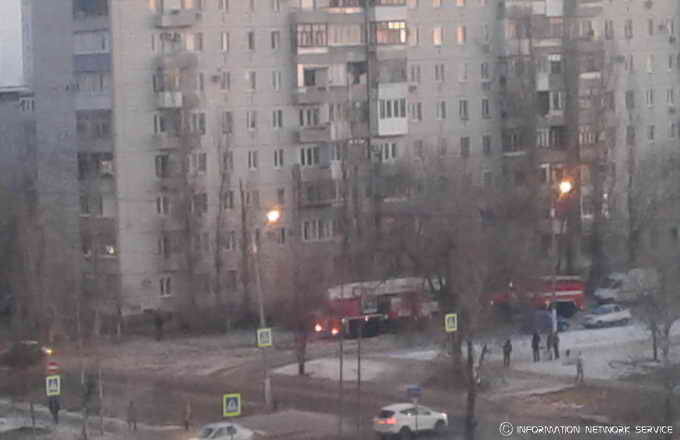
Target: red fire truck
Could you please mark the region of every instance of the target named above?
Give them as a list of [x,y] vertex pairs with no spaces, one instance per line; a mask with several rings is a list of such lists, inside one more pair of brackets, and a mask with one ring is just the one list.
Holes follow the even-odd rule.
[[374,336],[396,326],[401,321],[430,318],[438,312],[438,304],[432,299],[426,279],[418,277],[411,277],[376,281],[358,282],[331,287],[327,292],[326,305],[317,314],[314,324],[314,332],[319,336],[337,336],[342,331],[346,337],[357,337],[359,332],[359,323],[362,322],[361,331],[362,337]]
[[535,308],[546,309],[555,304],[561,316],[570,317],[579,310],[583,310],[585,306],[585,298],[584,293],[585,285],[579,276],[559,276],[555,278],[548,276],[527,282],[521,287],[510,284],[508,291],[500,294],[492,295],[491,305],[504,306],[517,306],[523,304],[527,304]]

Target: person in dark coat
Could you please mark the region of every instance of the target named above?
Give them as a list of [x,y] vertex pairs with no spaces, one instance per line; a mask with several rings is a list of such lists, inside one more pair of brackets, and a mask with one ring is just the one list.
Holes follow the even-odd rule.
[[512,350],[512,346],[511,341],[510,339],[507,339],[503,346],[503,361],[504,367],[509,367],[510,365],[510,358]]
[[584,374],[583,357],[581,352],[579,350],[576,364],[576,368],[577,372],[576,377],[576,382],[577,384],[581,383],[581,385],[584,381]]
[[553,343],[554,337],[552,332],[549,332],[546,339],[546,360],[552,360]]
[[559,336],[559,332],[558,332],[554,334],[553,340],[554,358],[557,359],[559,359],[559,344],[560,340]]
[[533,361],[537,363],[540,359],[540,355],[539,351],[540,345],[540,336],[536,330],[533,334],[531,343],[533,354]]
[[58,424],[59,422],[59,416],[60,406],[59,397],[57,396],[50,396],[48,399],[48,404],[49,410],[53,417],[54,424]]

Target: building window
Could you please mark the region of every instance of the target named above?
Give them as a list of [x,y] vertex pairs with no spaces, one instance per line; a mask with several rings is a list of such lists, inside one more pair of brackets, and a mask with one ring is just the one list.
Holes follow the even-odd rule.
[[415,122],[420,122],[423,120],[422,109],[422,105],[421,101],[416,103],[409,103],[409,117],[410,121]]
[[446,101],[438,101],[436,104],[436,118],[437,120],[441,120],[446,119]]
[[482,98],[481,103],[481,116],[486,119],[490,118],[490,106],[489,99],[487,98]]
[[155,158],[155,172],[157,177],[162,178],[169,177],[170,173],[170,157],[166,153],[162,155],[157,155]]
[[253,51],[255,51],[256,47],[255,38],[255,32],[253,31],[248,31],[247,34],[247,38],[248,50]]
[[654,73],[655,69],[655,55],[653,54],[648,54],[647,56],[647,60],[646,65],[648,74],[649,73]]
[[300,147],[300,166],[305,167],[312,167],[320,165],[320,147],[315,145],[314,146]]
[[273,90],[278,91],[281,89],[282,77],[282,72],[277,70],[272,72],[272,86]]
[[482,81],[486,81],[490,80],[490,76],[489,63],[485,62],[480,64],[480,76]]
[[186,34],[185,39],[185,46],[186,50],[199,52],[203,50],[203,34],[199,32],[200,33],[190,33]]
[[256,129],[257,125],[257,111],[253,110],[249,110],[246,114],[246,121],[247,129],[252,131]]
[[633,23],[632,19],[626,19],[624,23],[624,34],[625,38],[630,39],[634,38],[633,37]]
[[421,81],[421,69],[420,65],[416,64],[414,64],[410,66],[410,76],[409,78],[410,82],[415,83],[420,83]]
[[466,158],[470,156],[470,137],[465,136],[467,137],[461,137],[460,140],[460,153],[461,157]]
[[250,170],[254,170],[258,168],[258,151],[256,150],[252,150],[248,151],[248,167]]
[[653,89],[647,89],[646,92],[646,103],[648,107],[653,107],[655,102],[655,90]]
[[380,119],[401,118],[406,118],[406,98],[397,98],[395,99],[380,99],[379,101]]
[[407,34],[406,29],[406,23],[403,21],[386,21],[382,22],[378,22],[372,23],[373,32],[372,34],[374,44],[405,44]]
[[227,12],[229,11],[229,0],[218,0],[218,9]]
[[278,31],[272,31],[270,35],[271,45],[271,50],[275,50],[279,49],[280,43],[280,32]]
[[193,133],[200,133],[201,135],[205,135],[207,131],[206,122],[206,117],[205,113],[192,113],[190,121],[190,131]]
[[229,52],[230,48],[230,34],[227,32],[221,32],[220,35],[220,51],[225,52]]
[[672,139],[676,138],[678,135],[678,123],[676,122],[669,122],[668,125],[668,137]]
[[485,188],[491,188],[493,184],[493,173],[489,170],[483,170],[482,173],[482,186]]
[[332,239],[334,235],[334,225],[332,220],[328,219],[312,219],[302,221],[302,237],[303,241],[323,241]]
[[272,124],[274,129],[279,129],[283,127],[283,111],[280,109],[272,111]]
[[459,115],[460,119],[465,121],[469,119],[468,103],[467,99],[460,99],[459,102]]
[[191,212],[192,212],[198,215],[202,215],[206,213],[208,208],[208,202],[207,193],[197,193],[193,195],[191,208]]
[[247,74],[248,83],[248,87],[250,91],[256,90],[256,72],[254,71],[249,71]]
[[230,90],[231,84],[231,73],[229,72],[222,72],[220,76],[220,86],[221,90]]
[[460,45],[464,45],[466,42],[467,32],[466,34],[466,29],[465,25],[459,25],[458,24],[456,36],[457,34],[457,43]]
[[491,136],[489,135],[483,135],[482,138],[482,151],[484,155],[491,155],[492,151],[491,140]]
[[320,47],[327,46],[327,24],[298,24],[296,28],[297,36],[297,47]]
[[373,154],[374,159],[381,162],[393,161],[397,159],[398,150],[397,143],[393,142],[388,142],[375,145],[374,156]]
[[223,192],[222,197],[222,201],[224,209],[234,209],[234,191],[232,190],[227,190]]
[[282,168],[284,165],[284,150],[282,149],[275,149],[274,152],[274,168]]
[[654,126],[653,124],[648,126],[648,131],[647,129],[648,137],[648,141],[653,142],[655,141],[655,124]]
[[436,47],[442,46],[443,42],[443,31],[441,26],[437,26],[433,28],[433,45]]
[[271,0],[271,5],[273,13],[274,12],[279,12],[280,10],[280,0]]
[[435,81],[437,81],[441,82],[445,81],[445,65],[443,64],[435,64]]
[[300,127],[312,127],[320,125],[320,119],[321,109],[318,107],[307,107],[299,109],[299,119]]
[[419,45],[419,42],[420,28],[413,25],[409,27],[409,32],[408,36],[409,40],[409,44],[411,47],[415,47]]
[[277,193],[277,201],[278,205],[285,205],[285,188],[278,188]]
[[196,173],[202,174],[206,173],[207,169],[207,154],[204,152],[197,153],[192,153],[190,157],[191,169]]
[[605,39],[610,40],[614,38],[614,25],[613,20],[610,19],[606,20],[605,19],[604,28]]
[[458,79],[460,82],[464,82],[468,80],[469,76],[469,63],[466,62],[461,64],[460,65],[458,73]]
[[110,35],[109,31],[100,30],[98,31],[78,32],[74,33],[74,54],[78,55],[81,54],[87,54],[106,53],[110,52],[111,45],[110,42]]
[[432,4],[433,8],[437,8],[441,7],[441,0],[432,0]]
[[635,97],[634,90],[627,90],[625,96],[625,101],[626,107],[627,109],[631,109],[635,108]]

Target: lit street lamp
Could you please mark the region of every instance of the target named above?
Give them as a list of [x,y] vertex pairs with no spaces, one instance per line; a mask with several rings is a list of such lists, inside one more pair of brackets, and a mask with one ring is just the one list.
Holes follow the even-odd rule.
[[[557,333],[558,326],[557,319],[557,276],[559,271],[561,250],[558,242],[556,242],[556,231],[553,223],[551,223],[552,243],[556,243],[556,247],[557,261],[553,272],[552,287],[553,293],[552,316],[552,329],[553,335]],[[551,190],[552,207],[554,215],[560,222],[560,240],[565,231],[566,215],[561,221],[559,218],[557,206],[557,202],[563,198],[568,196],[573,190],[574,186],[571,180],[563,179],[557,186],[557,194],[555,197],[555,192]]]
[[[266,321],[264,309],[263,292],[261,278],[261,268],[257,244],[255,234],[252,234],[252,245],[253,255],[255,259],[255,270],[259,308],[260,329],[266,328]],[[264,378],[264,393],[266,408],[272,409],[272,403],[271,380],[266,354],[266,348],[262,347]],[[280,210],[275,208],[270,210],[265,214],[266,218],[265,227],[277,223],[281,216]]]

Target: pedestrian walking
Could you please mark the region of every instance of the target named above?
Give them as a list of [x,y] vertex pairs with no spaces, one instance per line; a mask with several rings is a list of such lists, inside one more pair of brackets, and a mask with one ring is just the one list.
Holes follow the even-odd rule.
[[583,383],[584,381],[584,365],[582,353],[579,351],[576,363],[577,374],[576,375],[576,383]]
[[553,339],[554,357],[555,359],[559,359],[560,358],[559,353],[559,344],[560,340],[559,335],[559,331],[554,335]]
[[137,413],[134,401],[130,401],[127,410],[127,421],[129,430],[136,431],[137,431]]
[[192,409],[190,401],[187,401],[185,406],[184,413],[184,423],[185,431],[188,431],[191,424],[192,413]]
[[59,397],[57,396],[50,396],[48,399],[48,407],[51,414],[53,418],[54,424],[57,425],[59,424],[59,416],[60,406]]
[[512,346],[511,341],[510,339],[507,339],[503,346],[503,363],[504,367],[509,367],[510,365],[510,358],[512,350]]
[[546,343],[546,360],[552,360],[553,344],[554,337],[552,332],[549,332],[547,336]]
[[540,354],[539,350],[540,346],[540,336],[537,331],[534,331],[531,343],[533,355],[533,361],[536,362],[540,361]]

